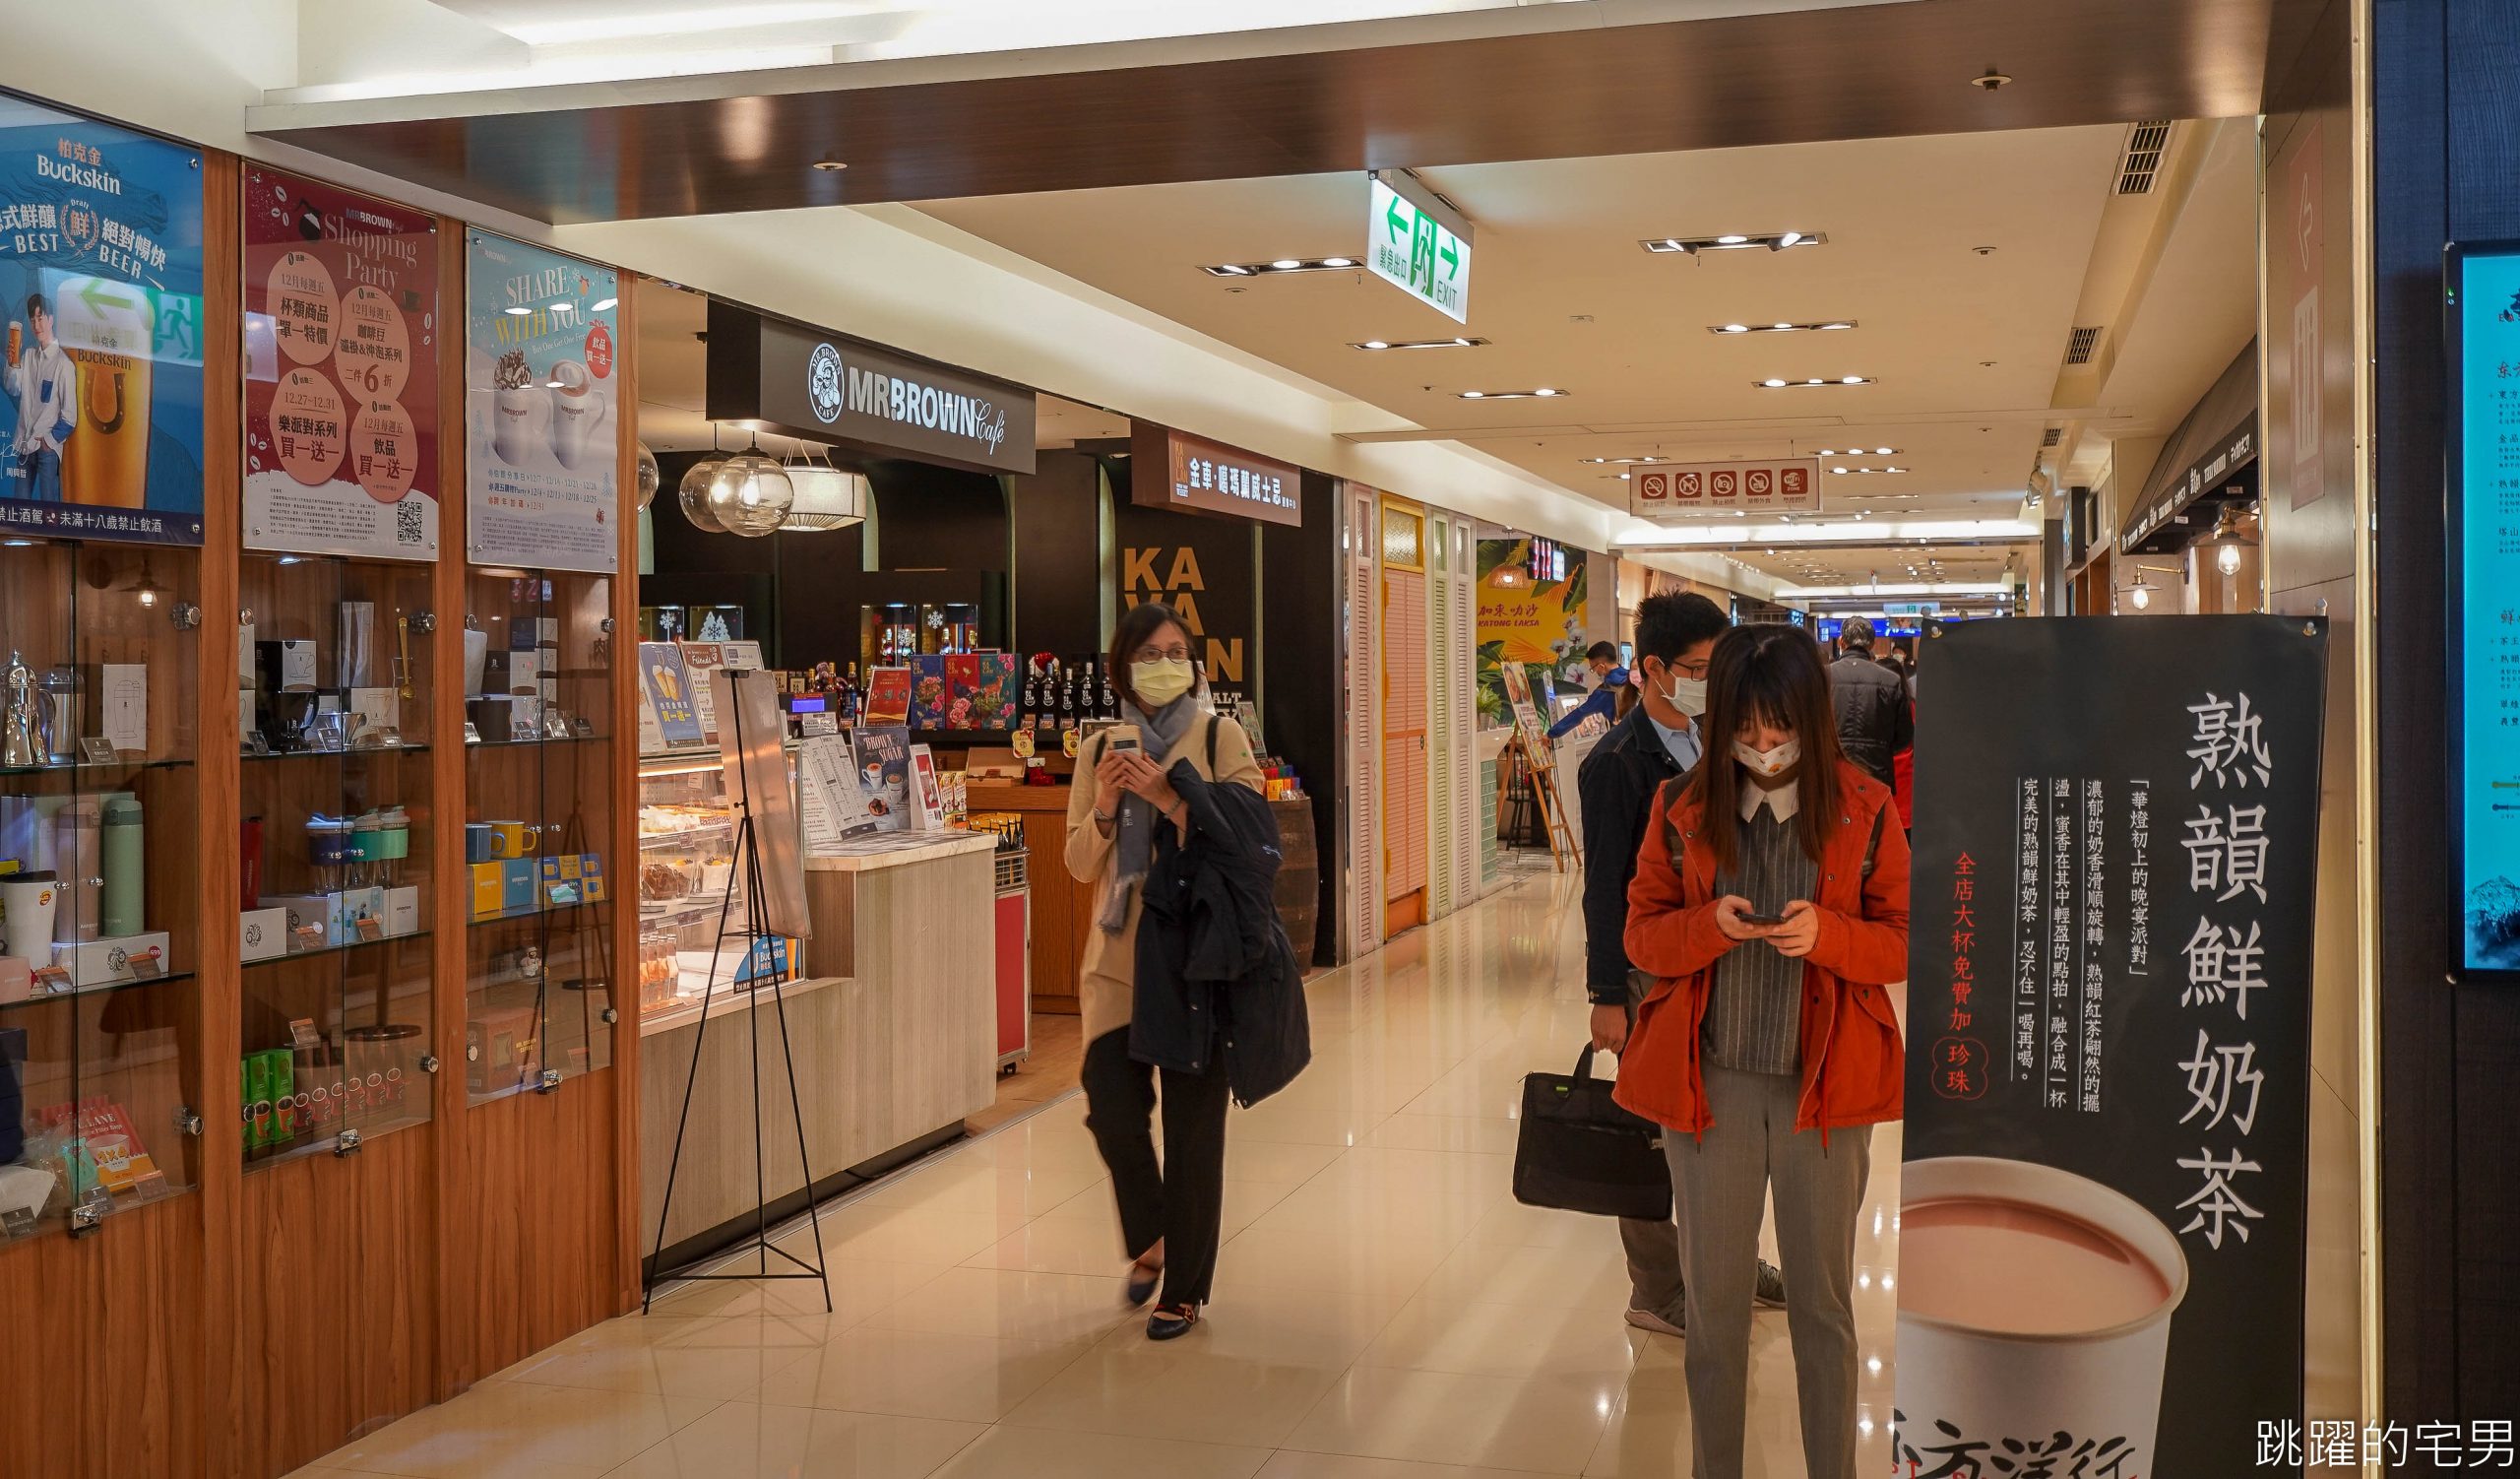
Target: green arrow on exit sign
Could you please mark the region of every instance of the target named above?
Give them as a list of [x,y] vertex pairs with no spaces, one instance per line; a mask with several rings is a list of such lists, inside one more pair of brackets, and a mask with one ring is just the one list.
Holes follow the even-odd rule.
[[1372,176],[1368,224],[1367,267],[1374,273],[1459,322],[1466,323],[1472,250],[1466,225],[1439,219],[1437,208],[1401,193],[1379,171]]

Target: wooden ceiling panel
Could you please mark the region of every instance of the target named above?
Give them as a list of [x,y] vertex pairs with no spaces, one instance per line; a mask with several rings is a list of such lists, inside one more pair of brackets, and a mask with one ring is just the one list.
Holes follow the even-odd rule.
[[[1916,0],[1906,3],[1044,75],[530,110],[450,99],[451,116],[389,122],[314,121],[356,104],[310,104],[274,113],[303,125],[268,128],[266,136],[535,219],[568,223],[1030,193],[1124,185],[2242,114],[2259,111],[2273,27],[2319,0]],[[1967,80],[1993,64],[2016,80],[1999,94],[1977,91]],[[764,73],[756,85],[796,88],[800,73]],[[827,156],[847,161],[845,172],[812,169]]]

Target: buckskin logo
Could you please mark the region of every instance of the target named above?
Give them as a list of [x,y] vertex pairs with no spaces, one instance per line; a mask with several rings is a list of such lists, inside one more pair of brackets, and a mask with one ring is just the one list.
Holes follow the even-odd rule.
[[818,418],[828,425],[836,421],[845,405],[844,378],[839,354],[831,344],[823,343],[816,346],[809,356],[806,378],[809,402]]

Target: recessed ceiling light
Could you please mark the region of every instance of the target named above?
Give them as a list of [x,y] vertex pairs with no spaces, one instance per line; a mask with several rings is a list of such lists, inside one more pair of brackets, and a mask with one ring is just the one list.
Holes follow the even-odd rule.
[[1810,388],[1864,385],[1874,383],[1870,377],[1860,376],[1845,376],[1831,379],[1813,377],[1793,381],[1773,377],[1755,383],[1761,388]]
[[1212,276],[1233,278],[1351,269],[1356,265],[1356,259],[1345,255],[1309,259],[1287,257],[1260,262],[1219,264],[1204,266],[1201,270]]
[[1779,321],[1770,324],[1755,326],[1736,323],[1709,326],[1709,333],[1721,335],[1764,334],[1817,332],[1852,329],[1858,326],[1854,319],[1804,322]]
[[1795,247],[1826,244],[1825,233],[1787,230],[1778,232],[1734,233],[1689,237],[1670,236],[1639,240],[1640,246],[1651,254],[1695,254],[1703,252],[1764,249],[1774,251]]
[[816,170],[826,172],[835,172],[846,170],[849,166],[845,161],[832,158],[827,158],[815,161],[811,166]]
[[1518,399],[1541,398],[1565,398],[1572,393],[1560,389],[1544,387],[1530,390],[1504,391],[1466,391],[1457,393],[1460,399]]
[[1477,391],[1467,391],[1462,393],[1460,398],[1467,399],[1482,399],[1486,396],[1484,392]]
[[1780,378],[1772,378],[1761,382],[1762,386],[1766,388],[1783,388],[1788,382]]
[[1593,465],[1638,465],[1657,464],[1670,460],[1666,457],[1659,455],[1624,457],[1594,457],[1579,459],[1583,463]]
[[1454,337],[1441,339],[1411,341],[1380,341],[1351,342],[1351,348],[1369,351],[1400,350],[1420,350],[1486,347],[1490,342],[1481,338]]

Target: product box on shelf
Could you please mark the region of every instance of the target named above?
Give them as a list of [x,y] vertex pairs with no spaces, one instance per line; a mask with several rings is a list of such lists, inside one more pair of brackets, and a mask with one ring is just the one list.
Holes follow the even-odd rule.
[[947,656],[943,654],[914,654],[908,660],[911,681],[908,717],[908,727],[917,731],[939,730],[946,727],[948,718],[947,678]]
[[[82,1101],[76,1110],[76,1149],[64,1152],[85,1158],[88,1177],[118,1201],[128,1198],[147,1198],[164,1190],[164,1180],[127,1111],[118,1103],[100,1096]],[[44,1125],[56,1128],[72,1119],[69,1105],[56,1105],[43,1112]]]
[[578,855],[564,857],[556,856],[538,860],[540,879],[540,898],[543,906],[555,908],[581,903],[581,885],[578,876]]
[[240,961],[248,963],[284,956],[289,951],[288,917],[285,908],[268,907],[240,913]]
[[340,894],[270,895],[266,894],[261,901],[266,910],[279,909],[285,913],[288,952],[295,953],[325,948],[339,942],[339,922]]
[[536,906],[538,875],[537,860],[532,858],[500,860],[501,881],[501,909],[505,911],[530,910]]
[[169,958],[170,937],[166,932],[150,932],[138,934],[53,946],[51,964],[68,972],[76,991],[140,981],[148,976],[164,974]]
[[472,918],[479,919],[492,917],[502,912],[504,905],[504,869],[500,863],[492,861],[469,864]]
[[385,891],[381,887],[370,885],[343,890],[337,897],[333,931],[333,943],[346,945],[380,939],[387,935]]
[[600,902],[609,896],[600,856],[596,854],[577,855],[583,901],[589,903]]
[[393,937],[419,933],[419,890],[414,884],[384,889],[385,932]]
[[0,1004],[27,1000],[32,994],[32,966],[29,961],[13,957],[0,957]]
[[476,1011],[468,1023],[468,1085],[472,1092],[480,1093],[520,1083],[535,1070],[538,1046],[536,1037],[537,1014],[534,1006],[485,1007]]

